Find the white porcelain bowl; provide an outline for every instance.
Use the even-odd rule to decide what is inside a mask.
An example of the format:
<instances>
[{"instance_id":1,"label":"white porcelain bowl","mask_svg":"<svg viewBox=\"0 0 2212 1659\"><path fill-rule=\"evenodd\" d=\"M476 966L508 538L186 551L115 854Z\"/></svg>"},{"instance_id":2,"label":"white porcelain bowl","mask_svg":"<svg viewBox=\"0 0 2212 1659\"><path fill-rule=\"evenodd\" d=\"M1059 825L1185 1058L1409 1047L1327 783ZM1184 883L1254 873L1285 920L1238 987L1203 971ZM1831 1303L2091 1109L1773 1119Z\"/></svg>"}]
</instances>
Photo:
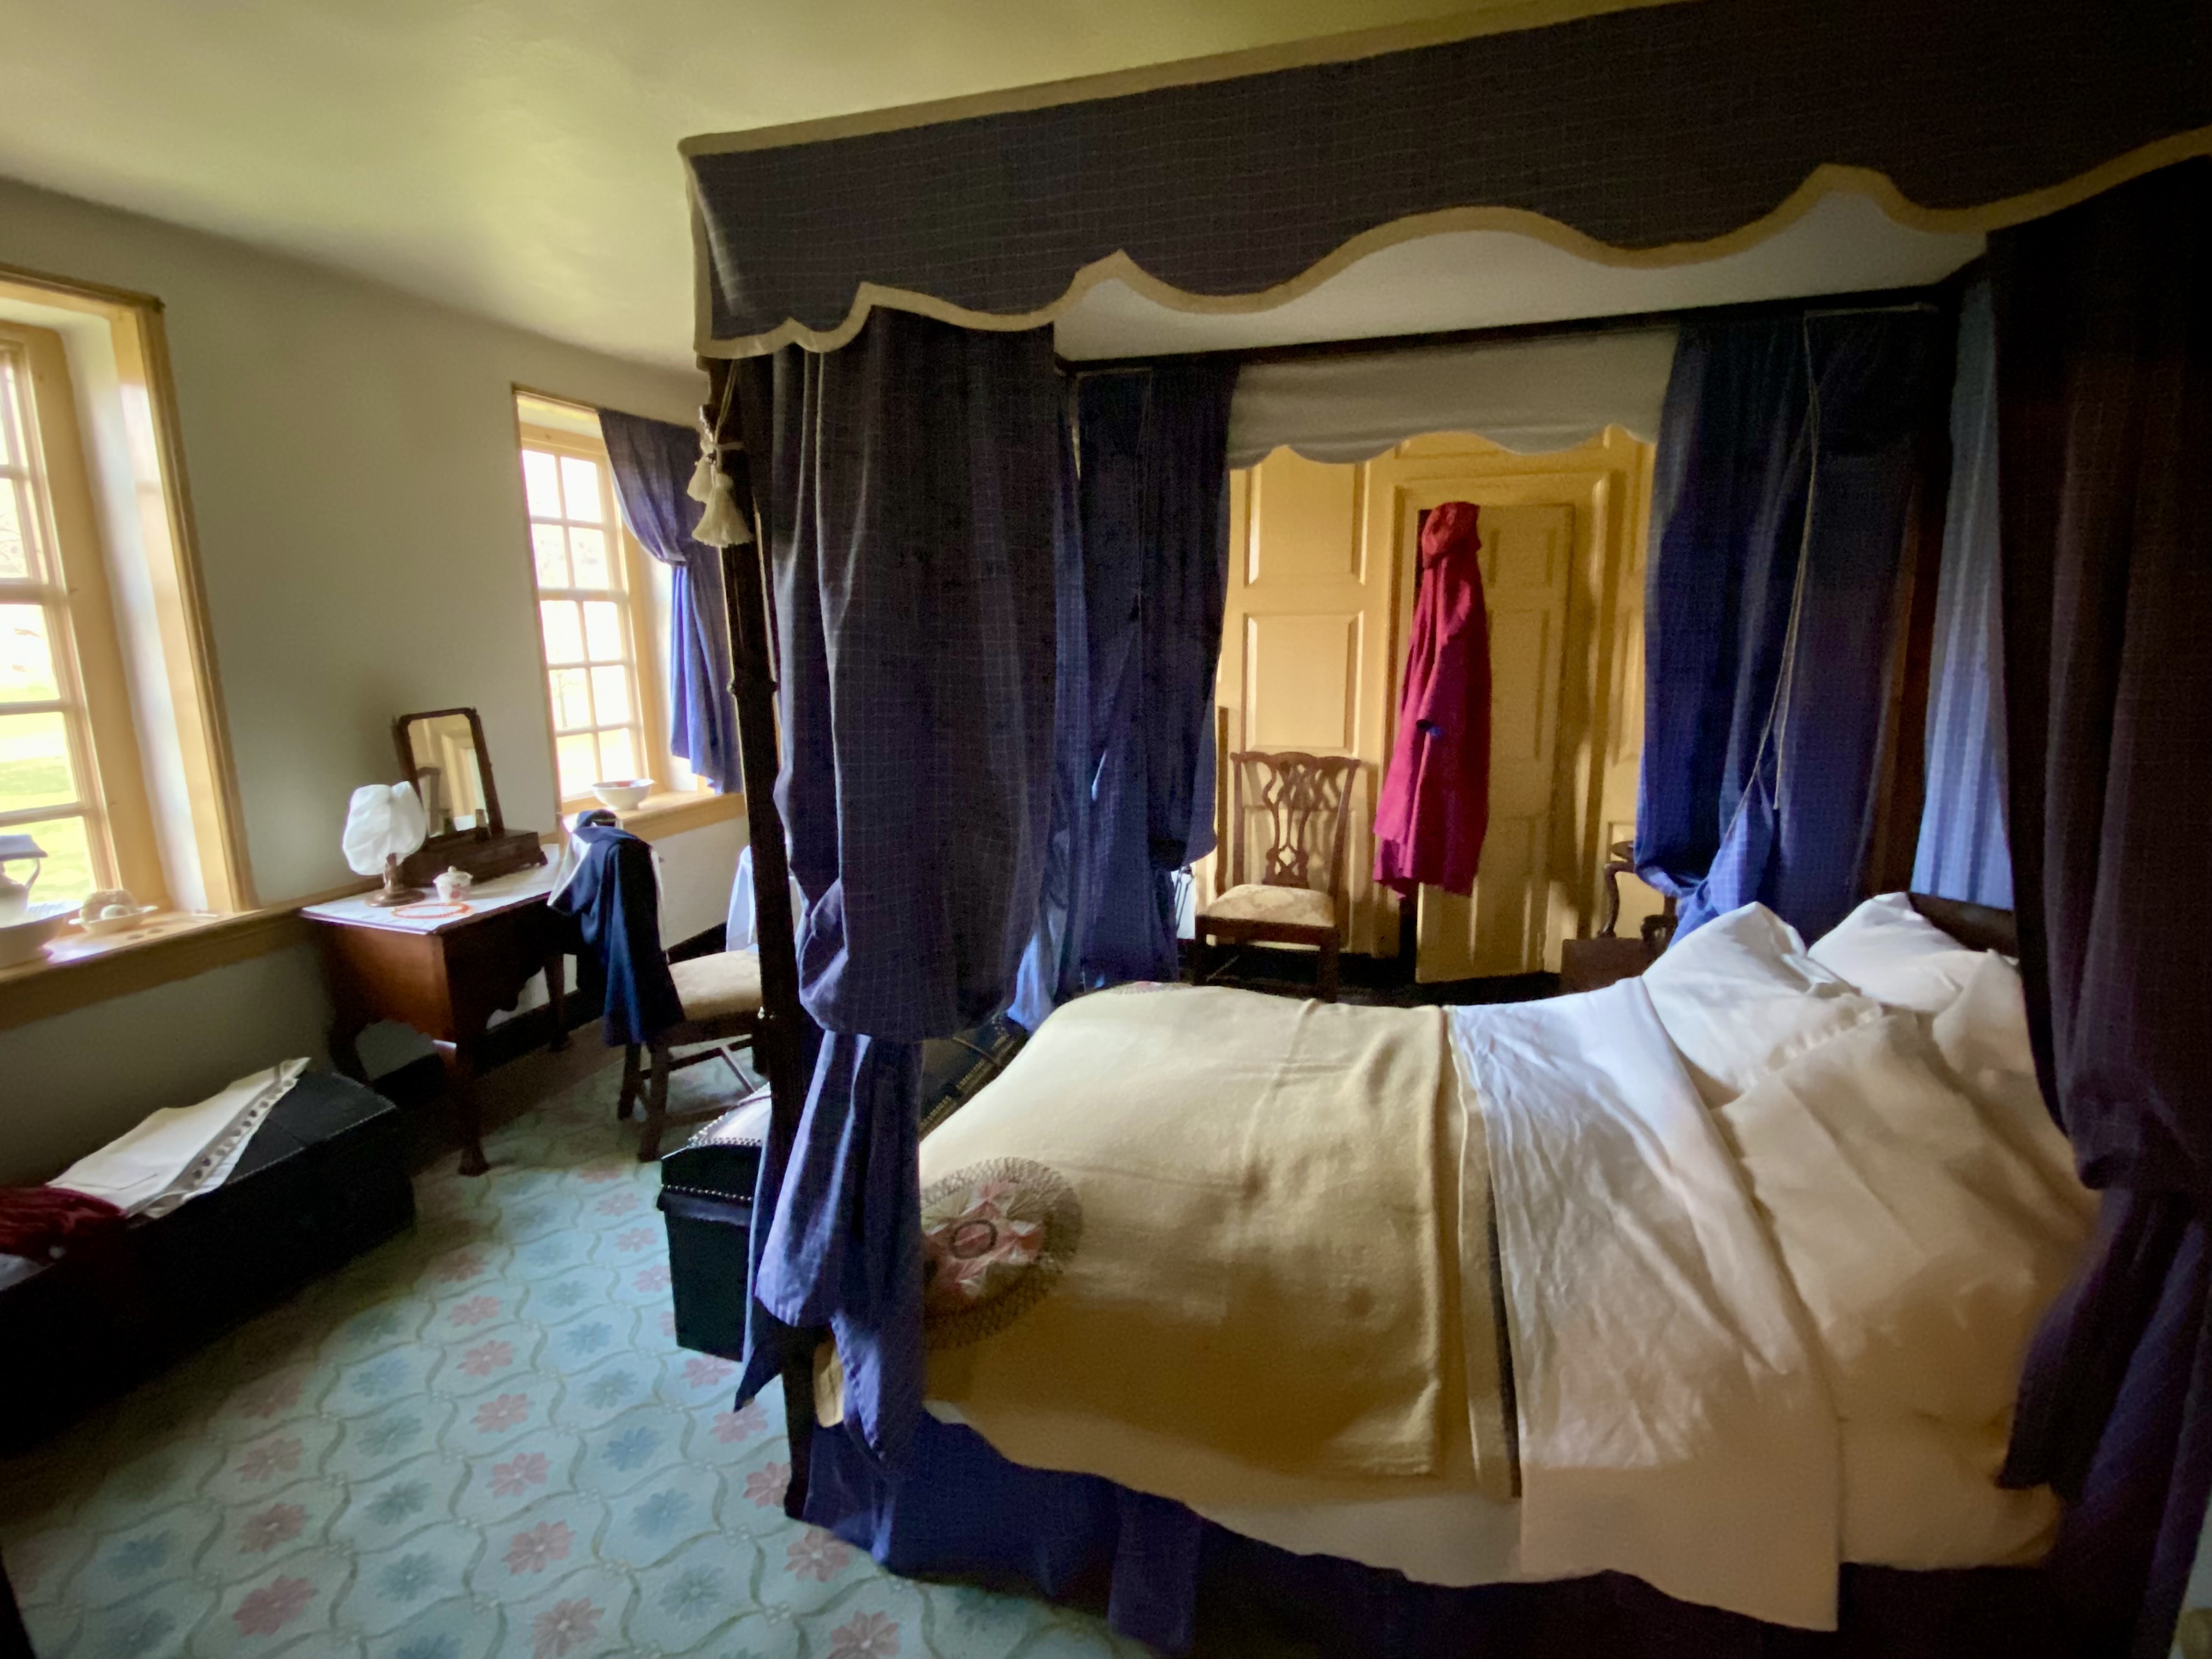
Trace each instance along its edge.
<instances>
[{"instance_id":1,"label":"white porcelain bowl","mask_svg":"<svg viewBox=\"0 0 2212 1659\"><path fill-rule=\"evenodd\" d=\"M0 924L0 968L20 966L39 960L42 945L58 934L79 907L67 901L33 904L15 920Z\"/></svg>"},{"instance_id":2,"label":"white porcelain bowl","mask_svg":"<svg viewBox=\"0 0 2212 1659\"><path fill-rule=\"evenodd\" d=\"M593 794L607 807L618 811L633 810L639 805L650 792L653 786L650 779L595 782L592 787Z\"/></svg>"}]
</instances>

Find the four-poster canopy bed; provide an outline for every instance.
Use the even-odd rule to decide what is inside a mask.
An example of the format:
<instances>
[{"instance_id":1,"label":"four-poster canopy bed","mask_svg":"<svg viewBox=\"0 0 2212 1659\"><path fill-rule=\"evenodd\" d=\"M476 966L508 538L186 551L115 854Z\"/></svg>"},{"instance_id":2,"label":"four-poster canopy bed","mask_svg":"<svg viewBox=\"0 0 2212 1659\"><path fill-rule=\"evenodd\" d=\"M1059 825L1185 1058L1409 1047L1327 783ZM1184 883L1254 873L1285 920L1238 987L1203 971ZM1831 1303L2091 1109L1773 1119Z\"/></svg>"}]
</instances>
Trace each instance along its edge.
<instances>
[{"instance_id":1,"label":"four-poster canopy bed","mask_svg":"<svg viewBox=\"0 0 2212 1659\"><path fill-rule=\"evenodd\" d=\"M2203 1339L2212 1106L2184 1062L2201 1030L2155 974L2179 924L2138 897L2212 795L2206 714L2146 670L2143 638L2205 676L2204 486L2182 482L2186 431L2204 438L2212 211L2211 23L2199 8L1811 3L1699 0L1409 46L1322 43L1305 61L1231 66L687 145L700 264L700 352L714 376L705 422L763 533L724 560L761 924L763 1061L775 1103L756 1224L748 1391L781 1376L794 1456L788 1505L908 1571L1002 1571L1066 1589L1107 1551L1115 1623L1169 1647L1193 1640L1201 1599L1243 1573L1380 1621L1382 1646L1492 1638L1515 1652L1641 1633L1709 1651L1795 1651L1784 1632L1711 1607L1819 1627L1820 1587L1764 1601L1651 1562L1658 1543L1590 1547L1604 1486L1543 1556L1531 1510L1518 1522L1529 1555L1596 1576L1487 1597L1291 1528L1212 1524L1121 1463L1027 1467L925 1413L921 1166L959 1146L987 1160L1073 1130L997 1085L921 1147L913 1120L914 1048L1030 996L1042 1006L1142 973L1159 879L1211 843L1202 816L1233 366L1138 369L1134 389L1080 375L1063 396L1047 325L1116 361L1316 338L1399 334L1420 238L1511 239L1664 283L1588 309L1657 311L1933 282L1990 243L2002 370L1992 418L2042 474L2003 478L2009 806L2032 1067L2106 1206L2087 1263L2036 1340L2006 1480L2054 1484L2071 1503L2048 1571L1844 1571L1836 1651L2163 1650L2212 1472L2212 1407L2186 1387ZM1389 1065L1474 1079L1463 1142L1489 1135L1506 1185L1561 1120L1512 1109L1534 1086L1477 1050L1581 1054L1553 1097L1615 1100L1614 1127L1703 1148L1707 1265L1765 1249L1739 1189L1778 1117L1712 1130L1705 1110L1765 1095L1760 1073L1715 1096L1688 1031L1740 1016L1700 1004L1695 964L1767 912L1729 910L1678 968L1677 1018L1635 984L1457 1026L1455 1073L1437 1024ZM1855 573L1850 534L1819 556L1808 465L1851 495L1850 423L1903 337L1820 345L1802 303L1762 340L1712 344L1710 374L1759 373L1810 422L1765 487L1805 536L1781 588L1793 652L1808 584ZM1647 865L1711 901L1768 896L1791 830L1756 728L1729 815ZM1855 523L1892 550L1943 492L1924 461L1941 331L1905 350L1917 386L1869 442L1900 458ZM1565 1185L1518 1201L1468 1187L1453 1201L1497 1205L1498 1252L1446 1250L1442 1272L1526 1273L1545 1255L1531 1218L1589 1203ZM1879 222L1849 216L1812 268L1757 257L1842 191L1880 203ZM1484 292L1439 289L1438 325L1554 319L1558 294ZM1849 741L1912 772L1911 675L1873 658L1892 703ZM1056 1046L1194 995L1088 998L1048 1027ZM1831 973L1812 1000L1854 997L1893 1067L1923 1028ZM1761 1291L1766 1362L1812 1376L1790 1296ZM1493 1395L1497 1432L1559 1453L1553 1401ZM1747 1434L1771 1460L1735 1460L1747 1489L1792 1468L1785 1414ZM1758 1191L1802 1300L1815 1302L1781 1200ZM1701 1514L1711 1529L1796 1522L1720 1503ZM1911 838L1858 801L1855 845ZM786 893L787 836L808 908L795 950ZM2026 1250L2047 1269L2063 1223L2049 1211ZM1809 1503L1834 1571L1838 1503ZM2053 662L2051 633L2079 629L2101 642ZM1562 1231L1601 1255L1611 1235L1588 1220ZM1518 1363L1539 1315L1501 1322ZM2184 810L2149 810L2153 767ZM2094 416L2128 410L2137 450ZM1769 674L1756 708L1795 707ZM2130 521L2115 487L2152 505Z\"/></svg>"}]
</instances>

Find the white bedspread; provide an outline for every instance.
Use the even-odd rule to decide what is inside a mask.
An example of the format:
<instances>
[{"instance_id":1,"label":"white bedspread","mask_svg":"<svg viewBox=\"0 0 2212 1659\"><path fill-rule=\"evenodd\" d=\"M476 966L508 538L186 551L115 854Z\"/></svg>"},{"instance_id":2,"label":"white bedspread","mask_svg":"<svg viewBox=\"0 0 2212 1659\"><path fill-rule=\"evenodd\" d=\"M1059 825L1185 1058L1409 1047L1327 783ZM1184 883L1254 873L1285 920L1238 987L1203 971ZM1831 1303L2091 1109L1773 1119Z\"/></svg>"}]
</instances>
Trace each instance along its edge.
<instances>
[{"instance_id":1,"label":"white bedspread","mask_svg":"<svg viewBox=\"0 0 2212 1659\"><path fill-rule=\"evenodd\" d=\"M1624 1571L1674 1596L1801 1628L1834 1628L1840 1543L1840 1456L1836 1415L1808 1342L1802 1310L1759 1222L1740 1172L1636 980L1589 995L1452 1012L1453 1040L1487 1127L1521 1437L1520 1571L1531 1578Z\"/></svg>"}]
</instances>

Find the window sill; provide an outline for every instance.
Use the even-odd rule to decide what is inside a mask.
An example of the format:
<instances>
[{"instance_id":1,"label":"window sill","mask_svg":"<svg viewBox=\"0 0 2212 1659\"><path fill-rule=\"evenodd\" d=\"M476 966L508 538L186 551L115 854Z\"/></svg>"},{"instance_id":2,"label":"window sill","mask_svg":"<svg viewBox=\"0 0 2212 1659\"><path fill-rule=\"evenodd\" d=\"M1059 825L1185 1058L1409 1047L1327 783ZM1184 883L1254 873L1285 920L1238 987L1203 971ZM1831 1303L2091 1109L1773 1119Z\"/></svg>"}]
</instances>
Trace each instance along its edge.
<instances>
[{"instance_id":1,"label":"window sill","mask_svg":"<svg viewBox=\"0 0 2212 1659\"><path fill-rule=\"evenodd\" d=\"M745 807L742 793L717 794L702 792L672 792L650 795L635 808L616 812L620 826L649 842L741 817ZM575 812L599 807L595 799L563 807L564 819Z\"/></svg>"},{"instance_id":2,"label":"window sill","mask_svg":"<svg viewBox=\"0 0 2212 1659\"><path fill-rule=\"evenodd\" d=\"M292 902L228 915L188 913L167 914L130 933L98 939L64 935L40 961L0 969L0 1030L68 1013L95 1003L149 989L305 942L309 933L297 914L301 905L369 889L366 882Z\"/></svg>"}]
</instances>

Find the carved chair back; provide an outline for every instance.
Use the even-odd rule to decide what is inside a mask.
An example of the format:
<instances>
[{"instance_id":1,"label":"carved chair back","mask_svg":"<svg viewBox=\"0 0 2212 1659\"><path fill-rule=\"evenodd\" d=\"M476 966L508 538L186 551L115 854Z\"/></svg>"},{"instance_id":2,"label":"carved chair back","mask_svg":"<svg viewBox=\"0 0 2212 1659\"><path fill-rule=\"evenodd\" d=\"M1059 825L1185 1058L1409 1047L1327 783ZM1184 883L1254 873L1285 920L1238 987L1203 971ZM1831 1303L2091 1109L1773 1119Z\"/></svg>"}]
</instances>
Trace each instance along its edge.
<instances>
[{"instance_id":1,"label":"carved chair back","mask_svg":"<svg viewBox=\"0 0 2212 1659\"><path fill-rule=\"evenodd\" d=\"M1228 887L1249 883L1309 888L1341 897L1351 795L1361 763L1355 757L1321 757L1300 751L1247 751L1231 753L1232 787ZM1252 817L1262 817L1266 838L1258 871L1249 869L1249 853L1261 849Z\"/></svg>"}]
</instances>

